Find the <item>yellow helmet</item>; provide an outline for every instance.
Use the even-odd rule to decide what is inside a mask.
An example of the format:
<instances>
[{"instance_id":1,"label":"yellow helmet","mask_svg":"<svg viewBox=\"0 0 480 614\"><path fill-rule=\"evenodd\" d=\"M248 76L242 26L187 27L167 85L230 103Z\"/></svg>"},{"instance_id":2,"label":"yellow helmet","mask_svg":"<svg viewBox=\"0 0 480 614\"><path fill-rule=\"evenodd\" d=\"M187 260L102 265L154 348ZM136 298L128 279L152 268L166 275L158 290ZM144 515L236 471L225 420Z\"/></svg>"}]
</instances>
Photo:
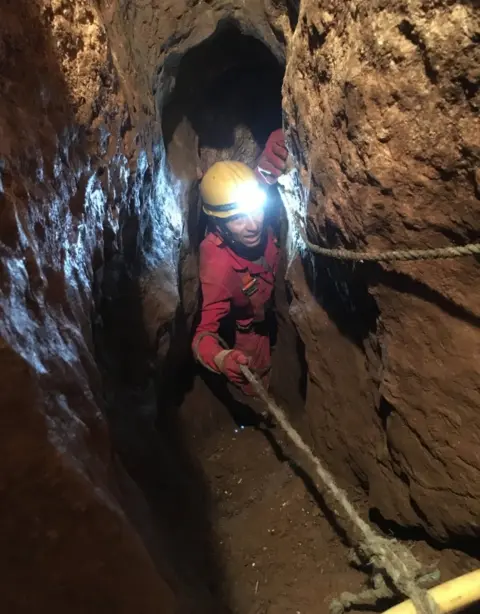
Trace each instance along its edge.
<instances>
[{"instance_id":1,"label":"yellow helmet","mask_svg":"<svg viewBox=\"0 0 480 614\"><path fill-rule=\"evenodd\" d=\"M203 201L203 209L206 214L213 217L224 219L240 213L246 213L260 208L264 203L266 195L260 187L254 171L244 163L236 161L219 161L212 165L205 174L200 185L200 191Z\"/></svg>"}]
</instances>

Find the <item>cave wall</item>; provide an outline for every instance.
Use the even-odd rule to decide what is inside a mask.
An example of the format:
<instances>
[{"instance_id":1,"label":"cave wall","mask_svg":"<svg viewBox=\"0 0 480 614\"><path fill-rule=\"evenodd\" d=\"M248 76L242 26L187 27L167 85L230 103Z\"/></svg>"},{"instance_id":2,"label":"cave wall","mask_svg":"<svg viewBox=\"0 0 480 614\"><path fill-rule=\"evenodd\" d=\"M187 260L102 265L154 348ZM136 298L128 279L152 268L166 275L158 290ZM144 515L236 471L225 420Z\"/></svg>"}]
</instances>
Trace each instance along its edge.
<instances>
[{"instance_id":1,"label":"cave wall","mask_svg":"<svg viewBox=\"0 0 480 614\"><path fill-rule=\"evenodd\" d=\"M474 2L399 1L395 2L323 2L320 7L307 0L302 3L296 31L289 39L284 96L290 146L301 162L303 179L311 194L307 212L314 228L311 238L325 246L372 250L437 247L478 241L480 216L479 170L480 166L480 16ZM318 450L345 484L360 483L368 493L370 506L386 519L421 529L438 539L479 537L480 399L478 384L480 361L478 262L476 258L385 265L347 264L305 255L303 266L298 260L288 274L295 298L290 310L306 347L309 374L307 409Z\"/></svg>"},{"instance_id":2,"label":"cave wall","mask_svg":"<svg viewBox=\"0 0 480 614\"><path fill-rule=\"evenodd\" d=\"M164 431L161 437L152 427L159 405L151 380L177 349L175 341L196 307L196 270L184 264L189 249L188 220L191 176L176 176L168 165L161 132L160 111L173 86L181 54L233 16L228 6L212 5L207 12L186 4L173 7L173 21L166 20L163 5L83 0L21 0L0 5L0 89L3 103L0 118L0 193L1 335L2 387L1 440L4 461L0 470L2 575L2 607L11 612L91 611L192 612L223 611L221 570L211 538L208 495L170 414L162 416ZM281 47L267 26L261 5L234 7L234 16L242 27L252 30L259 14L265 31L255 30L257 36L269 38L279 54ZM169 52L170 66L162 65Z\"/></svg>"},{"instance_id":3,"label":"cave wall","mask_svg":"<svg viewBox=\"0 0 480 614\"><path fill-rule=\"evenodd\" d=\"M173 610L175 603L168 574L160 574L153 557L131 523L126 510L132 502L147 531L148 512L141 495L112 454L103 409L100 375L95 361L91 319L96 298L93 292L94 273L101 270L110 249L123 254L123 231L135 205L133 195L142 188L143 175L134 146L130 114L109 54L105 29L91 2L29 2L3 2L0 8L0 51L2 112L0 116L1 290L1 355L2 369L0 490L2 494L0 545L2 551L1 588L2 609L10 612L103 611L106 605L117 612ZM138 203L139 220L148 202Z\"/></svg>"}]
</instances>

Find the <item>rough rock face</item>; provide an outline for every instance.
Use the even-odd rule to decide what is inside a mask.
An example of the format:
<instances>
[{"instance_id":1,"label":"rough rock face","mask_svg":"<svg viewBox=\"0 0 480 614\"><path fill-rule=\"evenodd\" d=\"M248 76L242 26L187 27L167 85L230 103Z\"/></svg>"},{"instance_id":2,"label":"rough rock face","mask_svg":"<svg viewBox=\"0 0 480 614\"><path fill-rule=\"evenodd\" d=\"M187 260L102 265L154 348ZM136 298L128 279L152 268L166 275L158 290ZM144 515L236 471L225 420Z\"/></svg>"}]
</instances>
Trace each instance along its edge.
<instances>
[{"instance_id":1,"label":"rough rock face","mask_svg":"<svg viewBox=\"0 0 480 614\"><path fill-rule=\"evenodd\" d=\"M480 166L480 16L474 2L333 2L303 2L294 35L289 37L288 60L284 90L292 146L302 162L305 181L310 180L309 216L316 229L311 238L324 246L374 250L438 247L479 240L480 216L479 170ZM307 409L318 450L346 483L358 480L368 492L370 503L385 519L422 528L437 538L479 536L480 486L480 395L477 383L480 373L478 261L473 257L452 260L385 265L348 264L307 256L304 271L298 261L288 275L296 298L290 310L305 344L309 373Z\"/></svg>"},{"instance_id":2,"label":"rough rock face","mask_svg":"<svg viewBox=\"0 0 480 614\"><path fill-rule=\"evenodd\" d=\"M187 122L181 122L184 149L192 153L176 174L172 158L168 170L158 111L173 85L180 54L207 35L229 14L229 7L211 7L202 32L192 28L199 10L192 15L189 6L177 6L173 23L154 2L137 11L133 3L100 2L100 13L90 0L24 0L1 4L0 89L3 104L0 119L1 288L2 388L1 444L4 455L0 472L2 575L2 606L8 612L100 611L106 608L119 612L223 612L219 597L212 602L211 585L223 583L209 524L209 497L166 402L162 403L163 435L148 426L157 409L151 367L158 366L161 386L179 363L185 363L189 324L196 307L196 259L190 247L190 182L197 177L196 135ZM238 19L252 25L263 9L252 3L252 7L238 6ZM165 71L162 64L176 39L178 48ZM249 138L243 139L249 156L256 151ZM147 28L142 38L136 18ZM276 42L262 17L266 35ZM112 451L112 440L123 464ZM152 97L152 80L159 96ZM148 30L155 23L165 29Z\"/></svg>"},{"instance_id":3,"label":"rough rock face","mask_svg":"<svg viewBox=\"0 0 480 614\"><path fill-rule=\"evenodd\" d=\"M94 271L100 270L110 250L124 251L122 236L134 192L142 186L143 175L130 170L129 115L109 55L104 28L93 6L88 1L6 2L0 8L1 39L0 50L2 112L0 117L1 289L2 378L1 429L2 462L0 471L2 568L0 581L2 609L10 612L103 611L106 605L117 612L173 610L174 602L169 575L161 576L152 556L154 541L150 553L128 519L128 506L135 501L136 512L147 533L150 520L140 493L112 457L104 416L99 373L94 359L91 316L94 305Z\"/></svg>"}]
</instances>

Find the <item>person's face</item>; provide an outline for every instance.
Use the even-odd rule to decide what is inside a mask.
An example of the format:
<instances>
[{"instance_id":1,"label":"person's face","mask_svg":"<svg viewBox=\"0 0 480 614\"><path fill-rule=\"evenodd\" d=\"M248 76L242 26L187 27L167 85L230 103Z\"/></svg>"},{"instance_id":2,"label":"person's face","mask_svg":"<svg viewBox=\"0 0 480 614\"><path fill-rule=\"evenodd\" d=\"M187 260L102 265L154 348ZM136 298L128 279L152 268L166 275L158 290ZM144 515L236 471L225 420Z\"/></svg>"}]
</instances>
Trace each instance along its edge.
<instances>
[{"instance_id":1,"label":"person's face","mask_svg":"<svg viewBox=\"0 0 480 614\"><path fill-rule=\"evenodd\" d=\"M232 235L233 239L246 247L256 247L261 243L264 220L264 210L261 208L256 211L246 214L240 214L233 217L225 223L226 227Z\"/></svg>"}]
</instances>

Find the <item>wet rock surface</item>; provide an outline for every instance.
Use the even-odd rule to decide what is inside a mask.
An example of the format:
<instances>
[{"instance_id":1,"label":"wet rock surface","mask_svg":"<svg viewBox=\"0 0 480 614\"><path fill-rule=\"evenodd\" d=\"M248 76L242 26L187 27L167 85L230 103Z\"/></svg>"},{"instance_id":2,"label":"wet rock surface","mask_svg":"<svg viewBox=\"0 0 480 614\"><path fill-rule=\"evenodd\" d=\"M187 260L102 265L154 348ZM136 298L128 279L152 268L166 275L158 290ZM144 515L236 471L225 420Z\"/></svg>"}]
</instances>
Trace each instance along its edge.
<instances>
[{"instance_id":1,"label":"wet rock surface","mask_svg":"<svg viewBox=\"0 0 480 614\"><path fill-rule=\"evenodd\" d=\"M189 176L175 177L168 168L147 69L132 69L134 55L109 22L123 11L114 3L100 3L101 14L88 0L3 3L0 9L2 41L0 48L2 111L0 119L1 279L2 381L2 445L5 455L0 474L2 498L2 603L9 612L96 611L107 607L119 611L224 611L224 596L214 586L222 581L221 557L217 555L210 519L209 496L202 474L185 445L172 408L188 382L188 334L197 303L196 261L188 238ZM152 375L156 372L160 393L157 397ZM185 378L178 377L178 366L185 366ZM160 414L160 429L153 428L156 414ZM186 139L186 147L195 152L193 141Z\"/></svg>"},{"instance_id":2,"label":"wet rock surface","mask_svg":"<svg viewBox=\"0 0 480 614\"><path fill-rule=\"evenodd\" d=\"M303 152L305 177L311 181L309 216L316 230L311 237L324 246L366 250L440 247L478 240L480 205L476 174L480 162L479 119L479 14L472 3L394 2L323 3L321 10L305 1L291 46L284 90L284 101L292 128L292 145ZM478 264L476 258L391 265L349 264L308 257L303 270L298 262L289 275L296 298L291 311L306 347L309 376L307 407L318 449L337 472L364 485L371 504L387 519L422 528L439 539L478 537L480 399L477 386L479 349Z\"/></svg>"},{"instance_id":3,"label":"wet rock surface","mask_svg":"<svg viewBox=\"0 0 480 614\"><path fill-rule=\"evenodd\" d=\"M2 609L10 612L103 611L106 603L117 612L173 610L175 599L166 579L162 577L125 511L133 500L146 528L149 521L142 496L113 456L107 432L100 376L94 357L92 326L94 272L105 263L105 252L119 240L128 201L127 192L129 141L125 137L128 114L108 52L103 24L89 2L2 2L0 17L2 44L0 50L2 111L0 119L1 182L1 324L2 342L1 443L4 454L0 472L2 569L1 574Z\"/></svg>"}]
</instances>

